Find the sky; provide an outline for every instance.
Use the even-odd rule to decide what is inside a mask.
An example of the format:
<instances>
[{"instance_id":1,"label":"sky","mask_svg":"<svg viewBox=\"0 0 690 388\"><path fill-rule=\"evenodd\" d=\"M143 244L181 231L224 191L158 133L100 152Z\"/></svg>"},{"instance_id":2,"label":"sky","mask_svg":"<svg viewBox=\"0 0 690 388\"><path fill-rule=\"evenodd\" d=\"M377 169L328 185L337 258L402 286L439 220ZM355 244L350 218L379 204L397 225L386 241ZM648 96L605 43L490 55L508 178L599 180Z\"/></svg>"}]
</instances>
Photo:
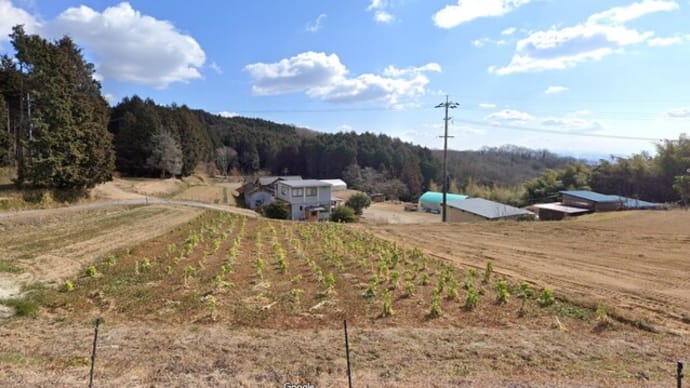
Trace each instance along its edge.
<instances>
[{"instance_id":1,"label":"sky","mask_svg":"<svg viewBox=\"0 0 690 388\"><path fill-rule=\"evenodd\" d=\"M690 78L687 73L690 60L690 0L645 0L635 1L577 0L265 0L242 1L180 0L119 2L103 0L0 0L0 53L13 54L8 35L13 25L24 24L26 30L54 40L69 34L82 49L87 60L95 64L104 95L112 105L133 94L164 104L178 103L226 116L256 117L325 132L349 131L382 133L435 149L443 147L444 108L434 108L448 98L459 105L450 111L448 147L452 149L474 149L511 144L583 157L624 156L653 149L658 139L677 139L681 133L690 133Z\"/></svg>"}]
</instances>

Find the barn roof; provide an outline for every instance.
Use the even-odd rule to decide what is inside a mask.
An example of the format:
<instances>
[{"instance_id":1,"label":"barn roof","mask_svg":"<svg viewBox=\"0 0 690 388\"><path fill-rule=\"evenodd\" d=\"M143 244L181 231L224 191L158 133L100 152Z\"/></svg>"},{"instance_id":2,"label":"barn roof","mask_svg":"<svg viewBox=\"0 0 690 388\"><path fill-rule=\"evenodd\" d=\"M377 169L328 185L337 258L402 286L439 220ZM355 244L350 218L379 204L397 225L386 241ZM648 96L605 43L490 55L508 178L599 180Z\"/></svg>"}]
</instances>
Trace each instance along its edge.
<instances>
[{"instance_id":1,"label":"barn roof","mask_svg":"<svg viewBox=\"0 0 690 388\"><path fill-rule=\"evenodd\" d=\"M531 215L535 214L529 211L504 204L480 198L470 198L464 200L448 202L448 206L489 219L495 219L523 215Z\"/></svg>"},{"instance_id":2,"label":"barn roof","mask_svg":"<svg viewBox=\"0 0 690 388\"><path fill-rule=\"evenodd\" d=\"M424 193L419 199L419 203L442 204L442 199L443 193L439 192L433 192L429 191ZM451 201L457 201L464 200L468 198L468 196L459 194L447 193L447 198L446 200L448 204Z\"/></svg>"},{"instance_id":3,"label":"barn roof","mask_svg":"<svg viewBox=\"0 0 690 388\"><path fill-rule=\"evenodd\" d=\"M554 203L536 204L531 206L530 208L545 209L567 214L574 214L590 212L588 211L590 210L568 206L566 206L559 202Z\"/></svg>"},{"instance_id":4,"label":"barn roof","mask_svg":"<svg viewBox=\"0 0 690 388\"><path fill-rule=\"evenodd\" d=\"M296 176L263 176L258 178L260 186L267 186L272 184L279 180L302 180L302 176L298 176L294 175Z\"/></svg>"},{"instance_id":5,"label":"barn roof","mask_svg":"<svg viewBox=\"0 0 690 388\"><path fill-rule=\"evenodd\" d=\"M341 179L322 179L321 181L325 183L327 183L332 186L338 186L347 187L347 186L346 182Z\"/></svg>"},{"instance_id":6,"label":"barn roof","mask_svg":"<svg viewBox=\"0 0 690 388\"><path fill-rule=\"evenodd\" d=\"M663 206L662 204L649 202L637 199L626 197L620 196L616 196L622 204L624 208L629 209L647 209L662 208Z\"/></svg>"},{"instance_id":7,"label":"barn roof","mask_svg":"<svg viewBox=\"0 0 690 388\"><path fill-rule=\"evenodd\" d=\"M605 203L620 202L620 198L618 196L608 195L603 194L591 191L583 190L571 190L567 191L560 191L561 194L577 198L582 199L596 203Z\"/></svg>"}]
</instances>

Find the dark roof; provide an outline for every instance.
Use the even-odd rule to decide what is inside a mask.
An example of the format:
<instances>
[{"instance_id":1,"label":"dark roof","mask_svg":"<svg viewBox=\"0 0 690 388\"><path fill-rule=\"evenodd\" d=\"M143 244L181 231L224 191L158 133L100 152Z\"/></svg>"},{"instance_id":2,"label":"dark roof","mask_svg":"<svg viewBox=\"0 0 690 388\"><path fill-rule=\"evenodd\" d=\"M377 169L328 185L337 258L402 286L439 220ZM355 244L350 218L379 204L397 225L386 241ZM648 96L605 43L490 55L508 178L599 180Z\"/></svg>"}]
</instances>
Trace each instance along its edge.
<instances>
[{"instance_id":1,"label":"dark roof","mask_svg":"<svg viewBox=\"0 0 690 388\"><path fill-rule=\"evenodd\" d=\"M574 214L590 212L588 211L590 210L568 206L566 206L559 202L555 203L537 204L531 206L530 208L545 209L567 214Z\"/></svg>"},{"instance_id":2,"label":"dark roof","mask_svg":"<svg viewBox=\"0 0 690 388\"><path fill-rule=\"evenodd\" d=\"M582 199L596 203L607 203L620 202L620 198L617 196L607 195L591 191L581 190L572 190L570 191L560 191L561 194L577 198Z\"/></svg>"},{"instance_id":3,"label":"dark roof","mask_svg":"<svg viewBox=\"0 0 690 388\"><path fill-rule=\"evenodd\" d=\"M263 176L258 178L259 184L262 186L268 186L274 183L279 180L302 180L302 176Z\"/></svg>"},{"instance_id":4,"label":"dark roof","mask_svg":"<svg viewBox=\"0 0 690 388\"><path fill-rule=\"evenodd\" d=\"M294 188L307 187L331 187L331 185L322 181L313 179L306 180L285 180L280 183L290 187Z\"/></svg>"},{"instance_id":5,"label":"dark roof","mask_svg":"<svg viewBox=\"0 0 690 388\"><path fill-rule=\"evenodd\" d=\"M491 201L481 198L470 198L465 200L453 201L449 201L448 206L489 219L495 219L523 215L531 215L535 214L529 211L500 203Z\"/></svg>"}]
</instances>

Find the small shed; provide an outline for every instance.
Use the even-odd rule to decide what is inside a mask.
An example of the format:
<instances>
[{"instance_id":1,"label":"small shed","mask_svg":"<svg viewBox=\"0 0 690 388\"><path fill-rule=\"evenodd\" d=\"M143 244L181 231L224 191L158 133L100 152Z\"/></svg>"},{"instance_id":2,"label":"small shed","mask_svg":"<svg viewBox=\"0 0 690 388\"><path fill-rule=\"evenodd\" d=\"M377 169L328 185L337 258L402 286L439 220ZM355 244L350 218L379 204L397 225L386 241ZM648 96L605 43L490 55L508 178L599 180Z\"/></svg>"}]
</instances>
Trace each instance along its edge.
<instances>
[{"instance_id":1,"label":"small shed","mask_svg":"<svg viewBox=\"0 0 690 388\"><path fill-rule=\"evenodd\" d=\"M563 205L568 206L586 209L597 212L614 211L622 209L622 205L620 197L616 196L603 194L591 191L581 190L574 190L570 191L560 191Z\"/></svg>"},{"instance_id":2,"label":"small shed","mask_svg":"<svg viewBox=\"0 0 690 388\"><path fill-rule=\"evenodd\" d=\"M529 209L537 213L540 220L553 221L561 220L591 212L591 210L567 206L559 202L554 203L536 204L529 207Z\"/></svg>"},{"instance_id":3,"label":"small shed","mask_svg":"<svg viewBox=\"0 0 690 388\"><path fill-rule=\"evenodd\" d=\"M480 198L471 198L467 199L448 202L448 221L453 222L472 222L488 220L503 220L534 219L535 214L529 211L504 204Z\"/></svg>"},{"instance_id":4,"label":"small shed","mask_svg":"<svg viewBox=\"0 0 690 388\"><path fill-rule=\"evenodd\" d=\"M442 208L443 197L443 193L439 192L433 192L429 191L424 193L418 200L418 206L419 210L429 212L440 213ZM460 201L464 200L468 198L468 196L459 194L447 193L447 197L446 200L447 204L453 201Z\"/></svg>"},{"instance_id":5,"label":"small shed","mask_svg":"<svg viewBox=\"0 0 690 388\"><path fill-rule=\"evenodd\" d=\"M331 185L331 191L333 192L338 191L342 191L347 190L347 183L340 179L324 179L326 180L321 180L322 182L327 183Z\"/></svg>"}]
</instances>

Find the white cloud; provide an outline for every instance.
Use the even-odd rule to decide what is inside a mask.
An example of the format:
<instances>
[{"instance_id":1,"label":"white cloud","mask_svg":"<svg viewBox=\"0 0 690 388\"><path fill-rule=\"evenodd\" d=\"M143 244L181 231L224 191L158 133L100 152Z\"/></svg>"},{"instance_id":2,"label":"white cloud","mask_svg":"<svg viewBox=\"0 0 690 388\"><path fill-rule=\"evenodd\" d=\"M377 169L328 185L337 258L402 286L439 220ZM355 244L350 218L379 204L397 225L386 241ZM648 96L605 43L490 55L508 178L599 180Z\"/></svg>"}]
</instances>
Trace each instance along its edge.
<instances>
[{"instance_id":1,"label":"white cloud","mask_svg":"<svg viewBox=\"0 0 690 388\"><path fill-rule=\"evenodd\" d=\"M678 108L669 110L665 112L665 116L671 118L690 118L690 107L686 107L682 108Z\"/></svg>"},{"instance_id":2,"label":"white cloud","mask_svg":"<svg viewBox=\"0 0 690 388\"><path fill-rule=\"evenodd\" d=\"M586 119L577 117L547 117L541 122L544 127L549 127L569 131L583 132L598 131L604 129L604 127L599 121Z\"/></svg>"},{"instance_id":3,"label":"white cloud","mask_svg":"<svg viewBox=\"0 0 690 388\"><path fill-rule=\"evenodd\" d=\"M502 67L490 66L489 72L504 75L522 72L534 72L569 68L583 62L599 60L609 55L622 52L626 46L643 43L652 39L655 33L651 31L641 32L635 29L627 27L623 23L636 19L650 13L671 11L678 8L678 4L672 0L644 0L624 7L617 7L591 15L586 22L569 27L559 28L554 27L548 30L534 32L518 42L513 58L507 66Z\"/></svg>"},{"instance_id":4,"label":"white cloud","mask_svg":"<svg viewBox=\"0 0 690 388\"><path fill-rule=\"evenodd\" d=\"M530 0L458 0L456 5L447 5L433 15L432 19L437 27L448 29L479 18L501 16L510 12L517 8L530 2Z\"/></svg>"},{"instance_id":5,"label":"white cloud","mask_svg":"<svg viewBox=\"0 0 690 388\"><path fill-rule=\"evenodd\" d=\"M0 42L9 41L9 35L12 31L12 27L19 24L23 24L24 28L27 33L36 33L40 26L39 21L33 16L24 10L14 6L10 0L0 0Z\"/></svg>"},{"instance_id":6,"label":"white cloud","mask_svg":"<svg viewBox=\"0 0 690 388\"><path fill-rule=\"evenodd\" d=\"M377 22L381 23L388 24L392 23L395 19L394 15L386 11L379 10L375 12L375 14L374 18Z\"/></svg>"},{"instance_id":7,"label":"white cloud","mask_svg":"<svg viewBox=\"0 0 690 388\"><path fill-rule=\"evenodd\" d=\"M482 109L492 109L496 108L496 105L492 103L480 103L479 106Z\"/></svg>"},{"instance_id":8,"label":"white cloud","mask_svg":"<svg viewBox=\"0 0 690 388\"><path fill-rule=\"evenodd\" d=\"M535 120L535 117L525 112L520 111L511 109L505 109L486 116L485 120L489 121L496 124L500 123L519 124L523 124Z\"/></svg>"},{"instance_id":9,"label":"white cloud","mask_svg":"<svg viewBox=\"0 0 690 388\"><path fill-rule=\"evenodd\" d=\"M493 44L499 46L505 45L507 41L500 39L502 40L496 40L486 37L484 38L483 38L472 41L473 46L479 48L483 47L487 44Z\"/></svg>"},{"instance_id":10,"label":"white cloud","mask_svg":"<svg viewBox=\"0 0 690 388\"><path fill-rule=\"evenodd\" d=\"M592 112L590 110L584 109L583 110L579 110L573 113L577 116L588 116L592 115Z\"/></svg>"},{"instance_id":11,"label":"white cloud","mask_svg":"<svg viewBox=\"0 0 690 388\"><path fill-rule=\"evenodd\" d=\"M313 21L308 23L305 27L306 32L315 32L319 31L322 27L324 22L327 17L327 15L322 13Z\"/></svg>"},{"instance_id":12,"label":"white cloud","mask_svg":"<svg viewBox=\"0 0 690 388\"><path fill-rule=\"evenodd\" d=\"M218 115L225 118L229 118L238 116L240 115L236 112L232 111L221 111L216 114Z\"/></svg>"},{"instance_id":13,"label":"white cloud","mask_svg":"<svg viewBox=\"0 0 690 388\"><path fill-rule=\"evenodd\" d=\"M99 72L105 76L114 78L118 80L163 87L175 82L186 82L190 80L201 78L200 70L206 59L205 53L195 39L188 35L179 32L171 22L156 19L133 9L129 3L124 2L115 6L109 7L102 12L98 12L86 6L69 8L63 12L47 27L49 35L58 36L66 33L71 36L95 56Z\"/></svg>"},{"instance_id":14,"label":"white cloud","mask_svg":"<svg viewBox=\"0 0 690 388\"><path fill-rule=\"evenodd\" d=\"M517 30L518 29L514 27L510 27L501 31L501 35L508 36L513 35Z\"/></svg>"},{"instance_id":15,"label":"white cloud","mask_svg":"<svg viewBox=\"0 0 690 388\"><path fill-rule=\"evenodd\" d=\"M103 97L109 105L113 106L114 105L117 103L117 97L114 95L110 93L107 93L103 95Z\"/></svg>"},{"instance_id":16,"label":"white cloud","mask_svg":"<svg viewBox=\"0 0 690 388\"><path fill-rule=\"evenodd\" d=\"M374 12L374 20L380 23L389 24L395 21L395 16L387 10L390 6L389 1L385 0L372 0L367 8L367 11Z\"/></svg>"},{"instance_id":17,"label":"white cloud","mask_svg":"<svg viewBox=\"0 0 690 388\"><path fill-rule=\"evenodd\" d=\"M214 61L208 66L213 70L218 74L221 75L223 74L222 68Z\"/></svg>"},{"instance_id":18,"label":"white cloud","mask_svg":"<svg viewBox=\"0 0 690 388\"><path fill-rule=\"evenodd\" d=\"M558 94L566 92L570 89L569 88L562 86L549 86L545 91L544 93L548 95L553 94Z\"/></svg>"},{"instance_id":19,"label":"white cloud","mask_svg":"<svg viewBox=\"0 0 690 388\"><path fill-rule=\"evenodd\" d=\"M350 132L354 131L353 127L347 124L343 124L339 126L338 125L337 130L339 132Z\"/></svg>"},{"instance_id":20,"label":"white cloud","mask_svg":"<svg viewBox=\"0 0 690 388\"><path fill-rule=\"evenodd\" d=\"M679 35L669 37L660 37L651 39L647 42L649 46L654 47L660 47L681 44L685 42L690 40L690 35L683 36Z\"/></svg>"},{"instance_id":21,"label":"white cloud","mask_svg":"<svg viewBox=\"0 0 690 388\"><path fill-rule=\"evenodd\" d=\"M351 78L346 68L335 53L328 55L322 52L305 52L273 63L256 63L245 66L245 70L249 73L254 82L252 88L254 95L274 95L299 92L303 92L311 97L333 102L343 102L376 101L383 102L393 107L405 104L407 99L426 94L426 85L430 82L425 73L442 71L437 63L430 63L422 66L401 69L394 66L387 67L382 75L366 73Z\"/></svg>"}]
</instances>

